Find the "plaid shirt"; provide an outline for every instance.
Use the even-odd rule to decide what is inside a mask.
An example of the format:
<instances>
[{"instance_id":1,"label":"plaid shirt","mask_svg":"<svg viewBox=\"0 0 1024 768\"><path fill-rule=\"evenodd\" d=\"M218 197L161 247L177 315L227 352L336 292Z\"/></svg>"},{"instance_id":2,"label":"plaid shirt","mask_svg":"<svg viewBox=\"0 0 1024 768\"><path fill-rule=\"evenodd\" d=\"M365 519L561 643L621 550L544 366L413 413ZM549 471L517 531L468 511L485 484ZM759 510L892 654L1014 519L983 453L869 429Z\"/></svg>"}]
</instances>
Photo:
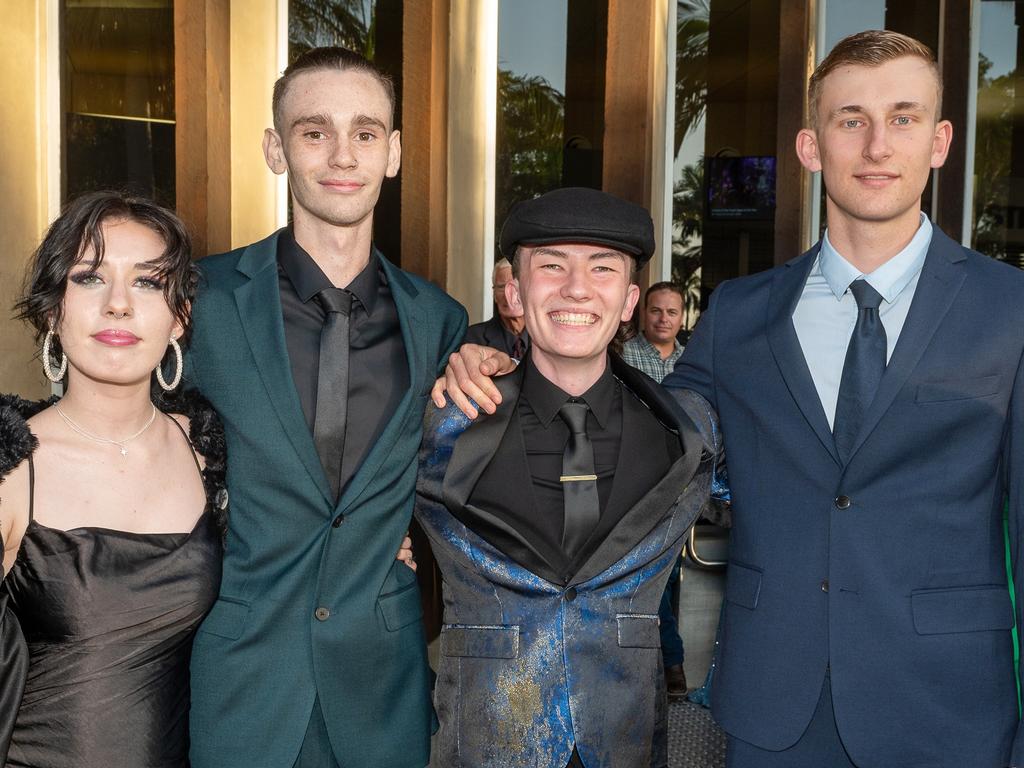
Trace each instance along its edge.
<instances>
[{"instance_id":1,"label":"plaid shirt","mask_svg":"<svg viewBox=\"0 0 1024 768\"><path fill-rule=\"evenodd\" d=\"M660 383L666 375L673 370L676 362L683 351L683 347L676 339L674 343L674 349L667 359L662 359L658 350L641 333L624 343L622 358L627 364L641 371Z\"/></svg>"}]
</instances>

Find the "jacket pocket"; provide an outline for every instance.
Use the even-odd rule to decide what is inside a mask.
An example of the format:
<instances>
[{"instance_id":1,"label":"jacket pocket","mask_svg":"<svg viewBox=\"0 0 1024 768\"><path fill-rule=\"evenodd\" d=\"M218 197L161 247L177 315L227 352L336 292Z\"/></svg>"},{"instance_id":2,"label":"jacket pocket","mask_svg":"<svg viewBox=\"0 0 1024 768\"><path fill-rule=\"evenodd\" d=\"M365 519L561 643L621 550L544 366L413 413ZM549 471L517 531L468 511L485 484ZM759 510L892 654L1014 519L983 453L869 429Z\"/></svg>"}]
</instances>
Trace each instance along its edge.
<instances>
[{"instance_id":1,"label":"jacket pocket","mask_svg":"<svg viewBox=\"0 0 1024 768\"><path fill-rule=\"evenodd\" d=\"M250 603L238 599L227 597L219 597L200 627L198 631L231 640L236 640L241 636L250 611Z\"/></svg>"},{"instance_id":2,"label":"jacket pocket","mask_svg":"<svg viewBox=\"0 0 1024 768\"><path fill-rule=\"evenodd\" d=\"M518 657L519 637L519 625L480 625L446 624L442 627L440 638L441 655L452 657L503 658L514 658Z\"/></svg>"},{"instance_id":3,"label":"jacket pocket","mask_svg":"<svg viewBox=\"0 0 1024 768\"><path fill-rule=\"evenodd\" d=\"M943 634L1001 630L1009 631L1013 627L1014 619L1008 588L1004 585L985 585L979 586L944 589L917 590L911 593L913 619L916 632L921 635Z\"/></svg>"},{"instance_id":4,"label":"jacket pocket","mask_svg":"<svg viewBox=\"0 0 1024 768\"><path fill-rule=\"evenodd\" d=\"M660 621L658 615L642 614L617 614L618 643L619 647L660 648Z\"/></svg>"},{"instance_id":5,"label":"jacket pocket","mask_svg":"<svg viewBox=\"0 0 1024 768\"><path fill-rule=\"evenodd\" d=\"M725 599L730 602L748 609L753 610L757 605L761 588L762 576L761 570L730 561L727 567Z\"/></svg>"},{"instance_id":6,"label":"jacket pocket","mask_svg":"<svg viewBox=\"0 0 1024 768\"><path fill-rule=\"evenodd\" d=\"M423 615L423 611L417 581L397 591L380 596L377 602L386 626L389 631L396 631L404 627L419 621Z\"/></svg>"},{"instance_id":7,"label":"jacket pocket","mask_svg":"<svg viewBox=\"0 0 1024 768\"><path fill-rule=\"evenodd\" d=\"M1000 377L995 375L969 380L958 380L943 382L923 383L917 386L916 403L931 403L944 402L985 397L995 394L998 390Z\"/></svg>"}]
</instances>

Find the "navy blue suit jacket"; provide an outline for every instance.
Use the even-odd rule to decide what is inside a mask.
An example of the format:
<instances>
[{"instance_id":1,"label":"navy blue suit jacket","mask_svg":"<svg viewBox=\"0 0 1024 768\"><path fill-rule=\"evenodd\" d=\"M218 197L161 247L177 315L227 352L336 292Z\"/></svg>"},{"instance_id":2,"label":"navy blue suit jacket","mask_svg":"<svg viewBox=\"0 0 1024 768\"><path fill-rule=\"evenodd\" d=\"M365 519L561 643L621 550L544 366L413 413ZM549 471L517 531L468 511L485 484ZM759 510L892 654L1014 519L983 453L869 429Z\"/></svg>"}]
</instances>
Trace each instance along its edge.
<instances>
[{"instance_id":1,"label":"navy blue suit jacket","mask_svg":"<svg viewBox=\"0 0 1024 768\"><path fill-rule=\"evenodd\" d=\"M936 228L907 320L848 462L841 462L791 320L818 247L783 266L720 285L666 386L692 388L709 400L720 415L732 492L733 523L718 667L713 693L714 716L730 734L766 749L781 750L797 742L810 720L829 667L836 721L844 744L858 766L995 768L1024 755L1013 670L1012 613L1004 556L1003 511L1008 499L1014 579L1020 596L1024 582L1019 548L1024 470L1024 273L958 245Z\"/></svg>"}]
</instances>

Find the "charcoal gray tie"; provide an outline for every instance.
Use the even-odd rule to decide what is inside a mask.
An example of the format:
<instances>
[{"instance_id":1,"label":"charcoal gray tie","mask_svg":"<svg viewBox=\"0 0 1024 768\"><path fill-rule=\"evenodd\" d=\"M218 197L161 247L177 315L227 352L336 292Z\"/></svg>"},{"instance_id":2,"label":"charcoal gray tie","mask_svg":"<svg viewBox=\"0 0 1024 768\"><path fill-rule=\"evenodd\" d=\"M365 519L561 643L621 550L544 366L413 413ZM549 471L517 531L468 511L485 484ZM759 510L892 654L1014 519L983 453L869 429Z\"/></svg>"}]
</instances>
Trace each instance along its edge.
<instances>
[{"instance_id":1,"label":"charcoal gray tie","mask_svg":"<svg viewBox=\"0 0 1024 768\"><path fill-rule=\"evenodd\" d=\"M566 402L559 410L559 415L568 426L570 434L563 455L561 482L564 500L564 521L562 545L564 552L571 557L575 555L590 536L597 525L600 515L593 447L586 430L587 415L590 409L585 402Z\"/></svg>"},{"instance_id":2,"label":"charcoal gray tie","mask_svg":"<svg viewBox=\"0 0 1024 768\"><path fill-rule=\"evenodd\" d=\"M349 319L352 297L347 290L332 287L320 291L317 297L325 311L326 316L320 339L319 365L314 430L314 443L332 490L334 501L338 499L346 430L349 369Z\"/></svg>"}]
</instances>

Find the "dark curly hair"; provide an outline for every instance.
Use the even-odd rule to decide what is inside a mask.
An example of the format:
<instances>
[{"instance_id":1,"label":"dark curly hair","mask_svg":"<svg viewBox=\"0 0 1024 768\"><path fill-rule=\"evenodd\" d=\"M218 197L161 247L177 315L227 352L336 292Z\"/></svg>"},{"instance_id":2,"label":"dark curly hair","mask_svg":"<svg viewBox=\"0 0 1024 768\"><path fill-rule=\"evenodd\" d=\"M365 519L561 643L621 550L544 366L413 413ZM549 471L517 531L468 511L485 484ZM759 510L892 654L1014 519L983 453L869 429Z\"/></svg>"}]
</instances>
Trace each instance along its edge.
<instances>
[{"instance_id":1,"label":"dark curly hair","mask_svg":"<svg viewBox=\"0 0 1024 768\"><path fill-rule=\"evenodd\" d=\"M91 248L97 266L102 262L104 251L103 224L109 220L137 222L157 233L165 243L165 250L155 265L155 274L163 282L165 299L174 317L185 328L181 343L187 343L191 328L190 308L198 285L199 272L192 260L191 239L184 224L175 213L147 199L127 196L117 191L102 191L84 194L69 202L55 221L51 224L30 263L22 295L14 307L17 317L30 323L35 329L37 342L46 334L51 324L60 325L69 272Z\"/></svg>"}]
</instances>

